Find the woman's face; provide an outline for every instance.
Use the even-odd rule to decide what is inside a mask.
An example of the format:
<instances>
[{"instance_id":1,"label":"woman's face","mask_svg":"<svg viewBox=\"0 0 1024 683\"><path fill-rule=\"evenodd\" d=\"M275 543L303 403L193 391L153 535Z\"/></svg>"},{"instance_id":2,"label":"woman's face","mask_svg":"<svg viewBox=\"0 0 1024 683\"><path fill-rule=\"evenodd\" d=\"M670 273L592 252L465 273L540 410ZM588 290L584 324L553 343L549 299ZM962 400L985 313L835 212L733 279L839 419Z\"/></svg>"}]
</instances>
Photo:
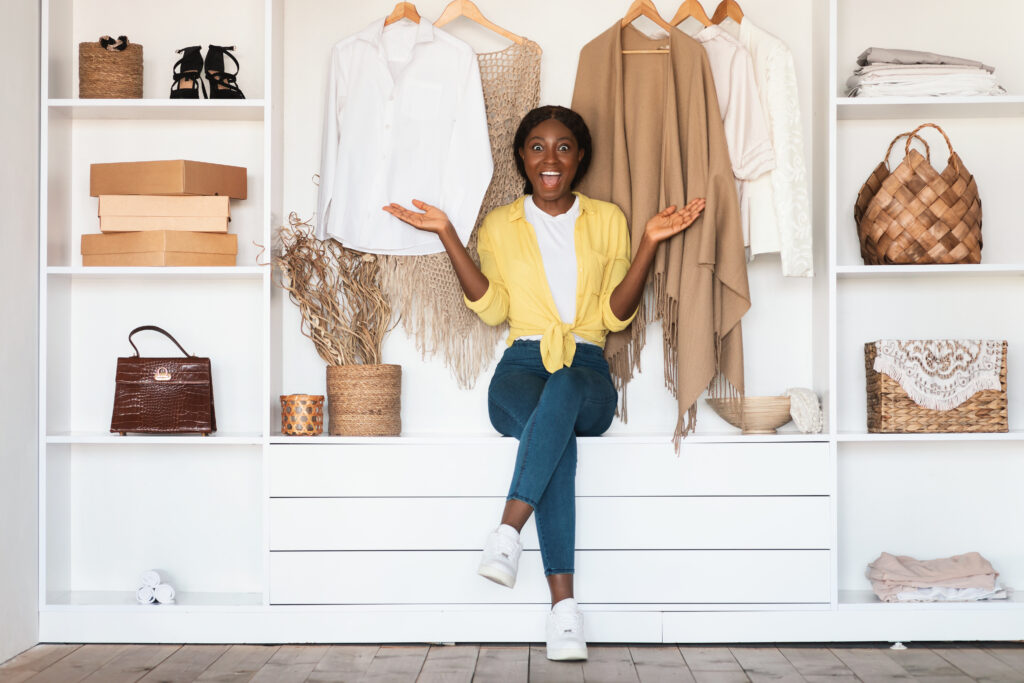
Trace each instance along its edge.
<instances>
[{"instance_id":1,"label":"woman's face","mask_svg":"<svg viewBox=\"0 0 1024 683\"><path fill-rule=\"evenodd\" d=\"M571 195L571 185L584 152L579 147L576 139L567 126L555 119L547 119L533 128L527 135L524 146L518 151L523 160L526 174L533 187L534 197L549 202L558 200Z\"/></svg>"}]
</instances>

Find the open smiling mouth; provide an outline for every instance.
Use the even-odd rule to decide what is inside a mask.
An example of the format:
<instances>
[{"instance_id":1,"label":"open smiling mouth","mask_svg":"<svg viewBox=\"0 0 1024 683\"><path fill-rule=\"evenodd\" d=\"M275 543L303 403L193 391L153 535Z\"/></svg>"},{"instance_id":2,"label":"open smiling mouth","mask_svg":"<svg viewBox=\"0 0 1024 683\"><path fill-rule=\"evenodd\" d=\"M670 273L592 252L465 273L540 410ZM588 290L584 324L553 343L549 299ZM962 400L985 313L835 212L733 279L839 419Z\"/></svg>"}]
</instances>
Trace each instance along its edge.
<instances>
[{"instance_id":1,"label":"open smiling mouth","mask_svg":"<svg viewBox=\"0 0 1024 683\"><path fill-rule=\"evenodd\" d=\"M561 172L549 171L541 171L540 176L542 185L547 188L555 188L559 183L562 176Z\"/></svg>"}]
</instances>

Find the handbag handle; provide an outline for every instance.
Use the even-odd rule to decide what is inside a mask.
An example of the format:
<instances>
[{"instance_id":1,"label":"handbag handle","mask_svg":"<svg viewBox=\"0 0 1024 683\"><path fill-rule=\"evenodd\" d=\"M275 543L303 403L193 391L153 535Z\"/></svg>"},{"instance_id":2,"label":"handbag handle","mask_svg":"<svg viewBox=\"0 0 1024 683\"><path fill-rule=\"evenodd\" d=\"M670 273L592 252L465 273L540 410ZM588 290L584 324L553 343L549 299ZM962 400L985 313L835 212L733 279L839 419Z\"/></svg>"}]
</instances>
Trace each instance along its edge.
<instances>
[{"instance_id":1,"label":"handbag handle","mask_svg":"<svg viewBox=\"0 0 1024 683\"><path fill-rule=\"evenodd\" d=\"M955 154L953 147L949 138L942 128L934 123L923 123L913 130L909 135L914 136L925 127L933 127L941 133L947 144L949 151L949 158L955 160L954 156ZM910 144L912 137L908 137L905 149L905 154L909 154L910 148Z\"/></svg>"},{"instance_id":2,"label":"handbag handle","mask_svg":"<svg viewBox=\"0 0 1024 683\"><path fill-rule=\"evenodd\" d=\"M930 164L930 147L927 141L922 137L910 132L903 132L895 137L891 142L884 156L884 164L887 169L891 170L889 163L889 158L894 147L898 140L906 136L908 137L908 144L909 142L909 138L915 138L922 142L925 148L926 158Z\"/></svg>"},{"instance_id":3,"label":"handbag handle","mask_svg":"<svg viewBox=\"0 0 1024 683\"><path fill-rule=\"evenodd\" d=\"M128 339L130 344L135 352L135 357L140 357L140 353L132 340L132 336L137 333L143 331L155 331L164 335L172 341L186 357L190 357L192 355L187 352L173 336L163 329L154 325L145 325L136 328L130 332Z\"/></svg>"}]
</instances>

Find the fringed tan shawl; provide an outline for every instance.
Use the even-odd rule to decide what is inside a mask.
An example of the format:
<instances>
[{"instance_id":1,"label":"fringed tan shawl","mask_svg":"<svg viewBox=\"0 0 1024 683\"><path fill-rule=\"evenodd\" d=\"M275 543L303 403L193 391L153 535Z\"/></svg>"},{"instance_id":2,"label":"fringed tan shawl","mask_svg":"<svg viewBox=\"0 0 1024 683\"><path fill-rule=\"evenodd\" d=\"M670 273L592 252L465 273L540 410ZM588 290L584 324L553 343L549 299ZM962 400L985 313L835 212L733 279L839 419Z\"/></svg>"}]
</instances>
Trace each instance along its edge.
<instances>
[{"instance_id":1,"label":"fringed tan shawl","mask_svg":"<svg viewBox=\"0 0 1024 683\"><path fill-rule=\"evenodd\" d=\"M639 367L639 354L644 344L646 323L660 319L663 323L666 384L678 400L679 410L675 433L676 442L695 427L697 400L706 389L716 396L744 394L744 379L740 320L750 305L740 214L727 145L708 59L701 45L678 30L661 40L648 38L633 27L616 24L581 49L572 106L588 123L594 142L593 164L578 189L588 195L620 205L630 223L634 254L649 218L670 204L682 206L691 199L705 197L706 209L692 226L659 247L653 270L653 286L631 328L609 336L605 354L623 397L622 414L625 420L625 386ZM622 54L622 50L648 50L669 46L669 54Z\"/></svg>"},{"instance_id":2,"label":"fringed tan shawl","mask_svg":"<svg viewBox=\"0 0 1024 683\"><path fill-rule=\"evenodd\" d=\"M462 291L446 252L420 256L383 256L385 280L384 286L406 330L423 356L438 356L450 368L460 388L471 388L492 359L499 341L504 335L504 326L490 327L464 305ZM536 43L526 41L497 52L478 54L494 167L493 174L467 247L475 262L479 262L476 250L476 235L483 218L493 209L511 202L522 194L523 182L516 169L512 150L514 134L522 117L538 104L541 49Z\"/></svg>"}]
</instances>

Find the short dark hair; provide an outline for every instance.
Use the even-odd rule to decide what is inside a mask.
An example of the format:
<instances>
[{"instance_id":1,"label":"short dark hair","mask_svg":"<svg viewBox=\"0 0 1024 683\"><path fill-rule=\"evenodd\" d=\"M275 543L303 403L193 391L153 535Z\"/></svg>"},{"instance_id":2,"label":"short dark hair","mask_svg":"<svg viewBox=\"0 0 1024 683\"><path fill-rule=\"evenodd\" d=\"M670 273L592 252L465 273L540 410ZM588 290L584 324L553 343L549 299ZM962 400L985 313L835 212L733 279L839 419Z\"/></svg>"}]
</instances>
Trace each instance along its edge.
<instances>
[{"instance_id":1,"label":"short dark hair","mask_svg":"<svg viewBox=\"0 0 1024 683\"><path fill-rule=\"evenodd\" d=\"M524 162L519 152L524 147L527 136L536 126L549 119L555 119L567 127L574 136L579 147L585 153L569 186L574 189L586 174L592 159L592 140L588 127L581 116L569 108L553 105L546 105L532 110L525 115L519 125L514 138L512 151L518 172L525 182L524 194L533 194L532 184L526 174Z\"/></svg>"}]
</instances>

